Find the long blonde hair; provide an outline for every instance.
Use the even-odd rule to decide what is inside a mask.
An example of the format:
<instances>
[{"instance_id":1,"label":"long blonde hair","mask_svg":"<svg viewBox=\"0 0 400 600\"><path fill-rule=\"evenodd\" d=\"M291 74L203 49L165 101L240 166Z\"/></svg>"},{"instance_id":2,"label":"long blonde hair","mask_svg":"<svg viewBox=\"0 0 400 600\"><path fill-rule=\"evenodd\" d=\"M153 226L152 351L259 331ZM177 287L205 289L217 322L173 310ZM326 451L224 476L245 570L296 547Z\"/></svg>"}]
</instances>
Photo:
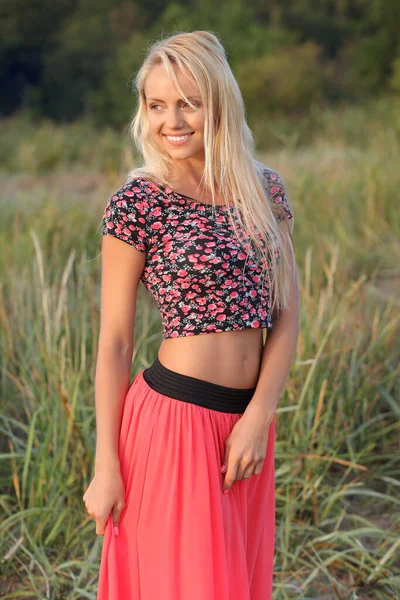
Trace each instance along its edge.
<instances>
[{"instance_id":1,"label":"long blonde hair","mask_svg":"<svg viewBox=\"0 0 400 600\"><path fill-rule=\"evenodd\" d=\"M280 228L275 215L283 209L278 205L266 200L268 189L264 175L266 167L255 159L255 146L252 132L246 121L245 106L240 89L228 63L225 49L215 34L208 31L195 31L175 34L164 39L160 38L148 48L143 64L136 74L133 83L138 96L138 107L130 123L129 130L136 146L143 157L143 165L130 171L128 178L143 177L170 188L168 179L173 162L169 155L161 150L152 138L149 127L144 89L146 78L154 65L162 64L171 78L179 94L193 109L197 109L185 95L179 84L172 64L176 65L190 77L199 90L205 110L204 143L205 155L205 165L201 186L210 193L213 205L217 188L228 206L232 201L241 209L237 213L241 231L246 231L250 241L244 248L262 268L263 280L267 280L270 287L270 312L278 314L287 308L291 273L288 253L294 254L292 235L294 218L284 220L286 227ZM242 244L240 233L237 229L229 206L227 210L237 239ZM284 239L290 240L290 244L283 244ZM278 261L276 251L279 247Z\"/></svg>"}]
</instances>

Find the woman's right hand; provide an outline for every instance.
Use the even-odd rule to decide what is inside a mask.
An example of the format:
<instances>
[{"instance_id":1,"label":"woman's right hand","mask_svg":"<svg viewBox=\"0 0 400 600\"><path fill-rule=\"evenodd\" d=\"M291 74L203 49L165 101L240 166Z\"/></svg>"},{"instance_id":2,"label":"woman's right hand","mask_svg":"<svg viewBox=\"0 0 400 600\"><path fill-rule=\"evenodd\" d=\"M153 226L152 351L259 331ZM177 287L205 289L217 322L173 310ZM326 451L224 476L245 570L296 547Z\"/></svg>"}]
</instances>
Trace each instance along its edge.
<instances>
[{"instance_id":1,"label":"woman's right hand","mask_svg":"<svg viewBox=\"0 0 400 600\"><path fill-rule=\"evenodd\" d=\"M121 513L125 506L125 487L122 478L119 466L104 468L96 472L83 497L84 502L88 513L96 522L96 534L103 536L106 524L111 512L112 512L113 526L118 526Z\"/></svg>"}]
</instances>

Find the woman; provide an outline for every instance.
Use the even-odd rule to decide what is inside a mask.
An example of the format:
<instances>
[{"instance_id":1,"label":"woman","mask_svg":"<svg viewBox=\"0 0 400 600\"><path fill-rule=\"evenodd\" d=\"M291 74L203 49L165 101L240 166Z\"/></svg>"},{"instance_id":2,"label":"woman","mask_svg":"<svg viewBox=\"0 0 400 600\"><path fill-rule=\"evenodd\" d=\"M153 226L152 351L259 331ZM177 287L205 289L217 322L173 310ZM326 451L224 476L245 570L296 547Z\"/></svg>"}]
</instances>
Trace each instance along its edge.
<instances>
[{"instance_id":1,"label":"woman","mask_svg":"<svg viewBox=\"0 0 400 600\"><path fill-rule=\"evenodd\" d=\"M266 600L271 597L274 550L274 445L276 408L292 361L297 340L299 307L297 277L292 240L293 216L280 175L254 159L253 137L246 123L243 100L219 39L208 31L176 34L151 46L135 81L140 103L132 122L132 133L145 161L108 200L103 217L101 326L96 374L96 412L97 434L95 475L83 497L88 514L96 520L96 534L104 535L97 600ZM162 340L155 362L129 382L133 348L137 289L140 279L158 304L163 323ZM268 329L265 345L262 330Z\"/></svg>"}]
</instances>

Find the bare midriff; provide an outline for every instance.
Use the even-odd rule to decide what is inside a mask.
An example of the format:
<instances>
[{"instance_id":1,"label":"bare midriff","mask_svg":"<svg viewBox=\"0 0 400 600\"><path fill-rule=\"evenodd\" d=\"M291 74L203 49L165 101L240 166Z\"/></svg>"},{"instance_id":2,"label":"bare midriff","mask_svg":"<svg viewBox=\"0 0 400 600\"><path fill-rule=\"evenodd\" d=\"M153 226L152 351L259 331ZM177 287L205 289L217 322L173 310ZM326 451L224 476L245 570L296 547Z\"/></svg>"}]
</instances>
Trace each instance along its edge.
<instances>
[{"instance_id":1,"label":"bare midriff","mask_svg":"<svg viewBox=\"0 0 400 600\"><path fill-rule=\"evenodd\" d=\"M256 386L258 380L263 348L263 328L250 328L243 330L229 331L163 339L158 352L158 358L165 367L176 372L220 385L236 388L251 388Z\"/></svg>"}]
</instances>

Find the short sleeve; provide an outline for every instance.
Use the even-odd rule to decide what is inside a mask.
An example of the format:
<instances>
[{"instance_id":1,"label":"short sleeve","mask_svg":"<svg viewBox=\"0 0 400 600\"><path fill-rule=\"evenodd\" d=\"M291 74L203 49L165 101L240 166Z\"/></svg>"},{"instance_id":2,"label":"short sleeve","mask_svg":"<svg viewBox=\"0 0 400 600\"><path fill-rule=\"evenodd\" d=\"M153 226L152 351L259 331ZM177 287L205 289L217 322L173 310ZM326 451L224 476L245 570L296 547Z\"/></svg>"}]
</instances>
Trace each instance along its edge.
<instances>
[{"instance_id":1,"label":"short sleeve","mask_svg":"<svg viewBox=\"0 0 400 600\"><path fill-rule=\"evenodd\" d=\"M279 174L271 169L265 168L263 171L263 175L265 187L268 196L275 206L275 215L279 223L284 220L293 218L293 211L288 199L286 189L283 181Z\"/></svg>"},{"instance_id":2,"label":"short sleeve","mask_svg":"<svg viewBox=\"0 0 400 600\"><path fill-rule=\"evenodd\" d=\"M148 252L147 222L146 217L148 210L148 202L141 188L133 182L123 186L114 194L109 198L105 207L102 220L102 235L111 235L129 244L141 252Z\"/></svg>"}]
</instances>

